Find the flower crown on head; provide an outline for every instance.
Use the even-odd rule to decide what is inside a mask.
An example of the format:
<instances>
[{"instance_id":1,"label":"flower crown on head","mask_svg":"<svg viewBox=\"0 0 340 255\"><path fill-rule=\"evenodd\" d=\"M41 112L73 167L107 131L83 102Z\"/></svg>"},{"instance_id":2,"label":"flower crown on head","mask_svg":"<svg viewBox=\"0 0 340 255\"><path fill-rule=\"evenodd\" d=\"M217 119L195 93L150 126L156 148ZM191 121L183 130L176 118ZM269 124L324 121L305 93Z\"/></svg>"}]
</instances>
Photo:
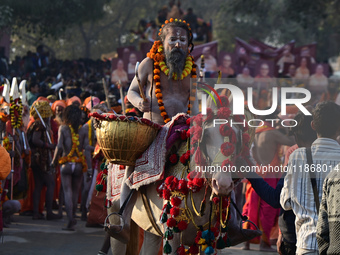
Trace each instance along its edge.
<instances>
[{"instance_id":1,"label":"flower crown on head","mask_svg":"<svg viewBox=\"0 0 340 255\"><path fill-rule=\"evenodd\" d=\"M163 27L167 24L170 23L175 22L179 22L183 23L187 25L189 32L190 30L190 34L191 36L191 31L190 24L185 21L186 20L176 19L171 18L168 20L166 20L159 30L159 31L158 35L160 36L162 32Z\"/></svg>"}]
</instances>

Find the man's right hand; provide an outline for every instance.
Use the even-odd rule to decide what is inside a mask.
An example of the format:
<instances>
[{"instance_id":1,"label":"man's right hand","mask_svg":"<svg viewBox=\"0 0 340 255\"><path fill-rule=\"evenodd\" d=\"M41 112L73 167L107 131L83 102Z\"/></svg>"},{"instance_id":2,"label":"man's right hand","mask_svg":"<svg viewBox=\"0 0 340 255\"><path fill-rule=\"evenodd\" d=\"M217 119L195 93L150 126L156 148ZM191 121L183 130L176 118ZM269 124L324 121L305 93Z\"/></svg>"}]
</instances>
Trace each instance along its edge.
<instances>
[{"instance_id":1,"label":"man's right hand","mask_svg":"<svg viewBox=\"0 0 340 255\"><path fill-rule=\"evenodd\" d=\"M142 112L149 112L151 108L150 107L150 103L148 99L147 98L145 102L142 98L141 98L138 104L137 108Z\"/></svg>"}]
</instances>

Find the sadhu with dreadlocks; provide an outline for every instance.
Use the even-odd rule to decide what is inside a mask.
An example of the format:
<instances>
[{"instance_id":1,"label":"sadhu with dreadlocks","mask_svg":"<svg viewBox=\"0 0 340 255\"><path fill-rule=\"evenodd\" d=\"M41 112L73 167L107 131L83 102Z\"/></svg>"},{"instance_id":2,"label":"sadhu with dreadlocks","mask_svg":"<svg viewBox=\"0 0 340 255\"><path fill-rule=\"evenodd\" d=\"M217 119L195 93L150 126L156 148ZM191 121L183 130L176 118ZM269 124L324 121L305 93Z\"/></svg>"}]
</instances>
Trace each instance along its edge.
<instances>
[{"instance_id":1,"label":"sadhu with dreadlocks","mask_svg":"<svg viewBox=\"0 0 340 255\"><path fill-rule=\"evenodd\" d=\"M62 230L68 230L73 231L76 220L74 219L74 215L77 205L83 172L87 173L88 177L91 178L92 176L91 155L88 149L89 145L87 132L81 124L81 110L76 105L70 105L65 108L63 115L63 124L59 127L58 136L58 142L51 165L55 165L60 164L61 179L65 198L65 204L68 221L67 227ZM62 154L62 157L58 157Z\"/></svg>"},{"instance_id":2,"label":"sadhu with dreadlocks","mask_svg":"<svg viewBox=\"0 0 340 255\"><path fill-rule=\"evenodd\" d=\"M155 42L152 48L145 59L140 63L138 70L138 76L142 85L145 89L146 93L146 102L141 97L137 77L133 79L128 92L128 100L143 113L143 117L156 123L162 125L170 121L172 117L179 113L198 114L198 106L197 101L191 105L188 100L190 95L190 78L196 78L196 67L193 58L190 54L194 47L192 42L193 38L189 25L184 21L179 21L171 19L160 29L159 35L161 40ZM129 237L131 212L136 200L137 194L135 191L122 213L126 223L124 227L113 225L110 226L110 235L125 243L128 241ZM120 204L122 205L130 193L130 189L125 183L125 179L134 171L134 167L128 166L126 172L121 189Z\"/></svg>"},{"instance_id":3,"label":"sadhu with dreadlocks","mask_svg":"<svg viewBox=\"0 0 340 255\"><path fill-rule=\"evenodd\" d=\"M187 113L195 116L198 112L198 105L196 97L196 81L190 89L190 78L197 78L197 71L193 58L190 54L193 49L192 38L192 34L189 26L185 21L169 19L161 28L159 34L161 40L155 41L152 48L140 65L138 69L138 76L133 79L128 92L128 100L143 113L143 117L150 120L155 123L166 126L159 134L173 126L177 127L185 125L187 116L175 117L178 113ZM125 171L125 175L121 185L120 202L120 207L124 209L121 215L124 222L123 226L114 224L119 224L122 220L117 217L110 218L111 223L107 225L107 230L110 236L124 243L129 241L131 213L137 198L137 192L132 192L126 181L131 175L135 169L131 166L128 166ZM153 154L148 154L148 169L154 173L158 170L152 163L164 160L164 150L157 143L157 150L152 150ZM247 231L241 232L238 225L232 229L235 235L231 241L234 245L258 235L257 231L249 236ZM140 172L133 176L127 181L131 186L136 187L149 184L151 177L145 174L142 178ZM144 239L142 250L148 250L147 254L151 254L150 249L156 246L156 253L161 240L152 238L147 234L149 238ZM120 254L125 253L126 247L116 242L112 244L113 250L113 254ZM114 180L117 175L113 174L113 168L109 168L108 179L108 190L111 189L109 180ZM139 82L145 91L146 100L142 99L140 95ZM109 197L113 193L107 192L108 198L114 203L116 195ZM112 206L107 213L115 212ZM233 222L236 222L236 214L232 214L234 218ZM169 247L165 247L167 255L169 252ZM151 178L154 182L156 178L154 174ZM161 179L164 172L158 176ZM112 185L112 189L116 188ZM169 246L166 242L165 246Z\"/></svg>"}]
</instances>

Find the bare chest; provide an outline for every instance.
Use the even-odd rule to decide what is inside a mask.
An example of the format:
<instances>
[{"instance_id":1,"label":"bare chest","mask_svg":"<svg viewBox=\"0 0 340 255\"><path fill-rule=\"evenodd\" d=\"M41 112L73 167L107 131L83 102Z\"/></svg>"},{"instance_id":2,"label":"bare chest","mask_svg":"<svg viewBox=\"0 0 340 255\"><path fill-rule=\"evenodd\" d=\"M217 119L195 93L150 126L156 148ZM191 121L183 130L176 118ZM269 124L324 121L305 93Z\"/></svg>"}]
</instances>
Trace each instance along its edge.
<instances>
[{"instance_id":1,"label":"bare chest","mask_svg":"<svg viewBox=\"0 0 340 255\"><path fill-rule=\"evenodd\" d=\"M173 117L178 113L187 113L190 91L190 76L185 77L183 80L175 81L172 79L169 80L167 76L163 73L161 73L161 90L163 103L166 111L169 117ZM158 102L155 91L155 84L153 81L153 76L149 74L148 80L147 93L147 97L151 99L152 105L151 104L152 112L156 114L160 113Z\"/></svg>"}]
</instances>

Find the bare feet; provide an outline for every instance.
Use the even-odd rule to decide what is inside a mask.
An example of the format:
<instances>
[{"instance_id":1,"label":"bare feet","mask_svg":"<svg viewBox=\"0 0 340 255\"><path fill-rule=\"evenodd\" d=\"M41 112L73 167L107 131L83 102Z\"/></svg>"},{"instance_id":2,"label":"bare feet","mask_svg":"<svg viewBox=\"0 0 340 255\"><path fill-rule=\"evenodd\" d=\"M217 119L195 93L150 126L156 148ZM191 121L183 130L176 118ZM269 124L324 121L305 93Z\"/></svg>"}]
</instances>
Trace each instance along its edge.
<instances>
[{"instance_id":1,"label":"bare feet","mask_svg":"<svg viewBox=\"0 0 340 255\"><path fill-rule=\"evenodd\" d=\"M69 231L75 231L74 227L77 223L78 222L74 219L70 221L69 222L66 228L62 228L62 230Z\"/></svg>"},{"instance_id":2,"label":"bare feet","mask_svg":"<svg viewBox=\"0 0 340 255\"><path fill-rule=\"evenodd\" d=\"M126 225L123 227L119 225L113 225L107 224L107 225L105 228L105 229L109 234L112 237L116 239L125 244L126 244L129 242L130 236L130 228Z\"/></svg>"},{"instance_id":3,"label":"bare feet","mask_svg":"<svg viewBox=\"0 0 340 255\"><path fill-rule=\"evenodd\" d=\"M269 245L266 243L261 239L260 246L260 251L267 252L276 252L276 250L272 248L271 247L270 243Z\"/></svg>"}]
</instances>

